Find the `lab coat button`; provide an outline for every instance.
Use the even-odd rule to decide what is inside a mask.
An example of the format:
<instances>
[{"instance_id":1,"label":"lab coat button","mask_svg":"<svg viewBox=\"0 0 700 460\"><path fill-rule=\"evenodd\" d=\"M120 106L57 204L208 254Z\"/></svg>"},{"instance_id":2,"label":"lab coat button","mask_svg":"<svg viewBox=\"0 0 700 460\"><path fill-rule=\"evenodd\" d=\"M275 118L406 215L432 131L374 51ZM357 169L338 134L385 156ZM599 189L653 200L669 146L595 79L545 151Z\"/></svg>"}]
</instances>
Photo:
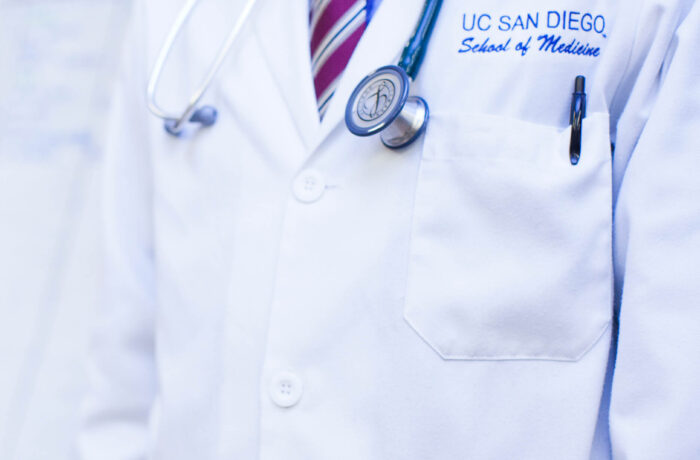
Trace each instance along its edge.
<instances>
[{"instance_id":1,"label":"lab coat button","mask_svg":"<svg viewBox=\"0 0 700 460\"><path fill-rule=\"evenodd\" d=\"M325 191L326 185L322 175L318 172L313 170L306 170L299 174L295 180L293 186L293 191L294 195L300 202L307 203L312 203L318 201L323 195Z\"/></svg>"},{"instance_id":2,"label":"lab coat button","mask_svg":"<svg viewBox=\"0 0 700 460\"><path fill-rule=\"evenodd\" d=\"M287 372L283 372L278 374L272 379L269 390L272 401L278 406L284 408L289 408L297 404L301 398L303 390L303 386L299 377L294 374Z\"/></svg>"}]
</instances>

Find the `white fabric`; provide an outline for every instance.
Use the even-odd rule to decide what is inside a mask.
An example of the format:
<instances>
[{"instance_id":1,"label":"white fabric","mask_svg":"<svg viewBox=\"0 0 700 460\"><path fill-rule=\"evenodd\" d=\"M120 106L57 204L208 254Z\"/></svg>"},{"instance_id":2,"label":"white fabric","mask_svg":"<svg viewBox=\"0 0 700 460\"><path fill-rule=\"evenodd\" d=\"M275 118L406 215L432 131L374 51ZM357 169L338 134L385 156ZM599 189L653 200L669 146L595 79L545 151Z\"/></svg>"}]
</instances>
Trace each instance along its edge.
<instances>
[{"instance_id":1,"label":"white fabric","mask_svg":"<svg viewBox=\"0 0 700 460\"><path fill-rule=\"evenodd\" d=\"M376 138L352 137L342 122L347 97L361 77L397 58L421 10L421 0L385 0L361 40L322 122L318 120L308 55L308 2L263 0L206 98L221 110L217 126L174 139L147 113L142 98L146 72L173 18L172 3L156 0L139 4L112 120L112 141L105 172L106 284L102 318L95 335L92 390L80 445L85 459L143 459L379 460L390 459L692 459L700 457L699 273L700 237L700 151L696 137L700 127L700 82L696 52L700 37L700 8L694 1L571 1L550 15L551 3L539 0L497 5L446 1L414 92L431 103L431 120L425 137L403 152L387 151ZM219 37L194 32L173 56L175 69L162 89L163 98L185 102ZM584 123L581 163L573 167L568 160L569 108L575 75L587 76L588 110ZM545 34L600 50L597 57L538 50ZM226 15L211 6L198 15L203 25L219 24ZM505 52L459 52L488 40ZM613 311L620 313L619 343Z\"/></svg>"}]
</instances>

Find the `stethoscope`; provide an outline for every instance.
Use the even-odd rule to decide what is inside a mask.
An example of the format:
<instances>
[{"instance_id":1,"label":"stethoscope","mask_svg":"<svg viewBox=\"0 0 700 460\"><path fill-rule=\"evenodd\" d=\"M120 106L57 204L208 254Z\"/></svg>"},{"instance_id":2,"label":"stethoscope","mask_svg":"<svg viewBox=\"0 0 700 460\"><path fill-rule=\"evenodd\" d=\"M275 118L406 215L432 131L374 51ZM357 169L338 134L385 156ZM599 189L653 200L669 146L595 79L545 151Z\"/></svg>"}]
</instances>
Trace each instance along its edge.
<instances>
[{"instance_id":1,"label":"stethoscope","mask_svg":"<svg viewBox=\"0 0 700 460\"><path fill-rule=\"evenodd\" d=\"M422 13L414 32L404 49L397 65L390 65L379 68L361 81L350 96L345 113L346 126L354 135L367 136L379 133L383 144L389 148L396 149L407 146L420 137L425 130L429 117L429 106L423 98L409 95L411 82L416 78L424 58L433 29L441 8L442 0L426 0ZM179 136L189 124L207 127L214 125L219 117L215 107L207 105L198 107L202 98L214 79L258 0L248 0L230 33L227 37L200 86L191 97L184 111L179 115L169 114L158 106L156 99L157 88L166 62L173 48L174 43L190 18L199 0L189 0L176 19L157 57L147 88L148 109L157 117L163 120L165 129L170 135Z\"/></svg>"}]
</instances>

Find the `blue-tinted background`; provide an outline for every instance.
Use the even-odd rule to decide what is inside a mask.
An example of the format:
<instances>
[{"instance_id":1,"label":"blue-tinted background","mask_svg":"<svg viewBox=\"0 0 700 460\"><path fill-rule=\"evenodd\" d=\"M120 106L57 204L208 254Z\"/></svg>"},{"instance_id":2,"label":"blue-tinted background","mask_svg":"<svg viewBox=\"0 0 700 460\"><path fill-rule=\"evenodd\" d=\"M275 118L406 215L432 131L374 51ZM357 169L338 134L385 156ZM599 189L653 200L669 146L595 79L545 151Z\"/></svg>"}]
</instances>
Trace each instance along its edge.
<instances>
[{"instance_id":1,"label":"blue-tinted background","mask_svg":"<svg viewBox=\"0 0 700 460\"><path fill-rule=\"evenodd\" d=\"M0 0L0 460L74 460L79 401L85 388L84 358L91 314L96 303L99 261L98 236L98 190L104 117L126 17L130 4L129 0Z\"/></svg>"}]
</instances>

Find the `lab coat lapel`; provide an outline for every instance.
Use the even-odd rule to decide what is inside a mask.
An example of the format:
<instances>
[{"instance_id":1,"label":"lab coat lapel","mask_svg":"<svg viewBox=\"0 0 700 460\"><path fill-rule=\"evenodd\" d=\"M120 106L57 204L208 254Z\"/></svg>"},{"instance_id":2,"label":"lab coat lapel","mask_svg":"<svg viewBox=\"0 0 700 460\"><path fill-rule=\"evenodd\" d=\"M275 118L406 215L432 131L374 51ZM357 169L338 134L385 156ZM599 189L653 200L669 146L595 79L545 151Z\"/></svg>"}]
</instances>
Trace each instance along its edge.
<instances>
[{"instance_id":1,"label":"lab coat lapel","mask_svg":"<svg viewBox=\"0 0 700 460\"><path fill-rule=\"evenodd\" d=\"M341 79L321 125L321 131L314 146L314 151L340 123L344 123L345 110L348 99L355 87L366 75L382 66L396 63L418 20L423 4L422 0L384 0L381 4L359 43Z\"/></svg>"},{"instance_id":2,"label":"lab coat lapel","mask_svg":"<svg viewBox=\"0 0 700 460\"><path fill-rule=\"evenodd\" d=\"M260 2L254 19L256 31L263 52L292 119L309 153L313 151L320 126L320 122L316 106L310 59L309 12L308 0L265 0Z\"/></svg>"}]
</instances>

